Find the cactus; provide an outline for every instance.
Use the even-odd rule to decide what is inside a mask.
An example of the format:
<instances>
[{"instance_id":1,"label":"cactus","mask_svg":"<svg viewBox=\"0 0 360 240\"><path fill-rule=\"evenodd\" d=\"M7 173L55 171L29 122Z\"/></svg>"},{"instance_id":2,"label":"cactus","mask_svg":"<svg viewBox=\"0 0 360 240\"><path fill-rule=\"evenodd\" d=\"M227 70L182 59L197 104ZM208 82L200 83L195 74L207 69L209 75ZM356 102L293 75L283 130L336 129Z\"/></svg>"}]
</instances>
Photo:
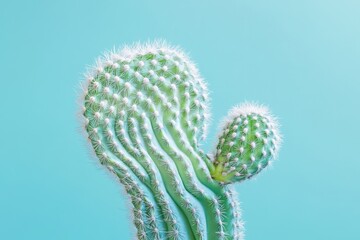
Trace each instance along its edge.
<instances>
[{"instance_id":1,"label":"cactus","mask_svg":"<svg viewBox=\"0 0 360 240\"><path fill-rule=\"evenodd\" d=\"M125 188L133 207L133 219L138 239L207 239L211 240L236 239L243 239L243 225L238 199L231 183L240 182L257 174L275 158L281 141L276 120L271 115L265 107L249 104L240 105L232 110L224 122L215 153L207 156L199 147L199 142L205 138L209 119L209 98L207 88L196 67L182 51L163 42L154 42L143 45L137 44L118 51L111 52L99 59L96 65L87 75L83 106L84 126L93 149L101 164L116 175Z\"/></svg>"}]
</instances>

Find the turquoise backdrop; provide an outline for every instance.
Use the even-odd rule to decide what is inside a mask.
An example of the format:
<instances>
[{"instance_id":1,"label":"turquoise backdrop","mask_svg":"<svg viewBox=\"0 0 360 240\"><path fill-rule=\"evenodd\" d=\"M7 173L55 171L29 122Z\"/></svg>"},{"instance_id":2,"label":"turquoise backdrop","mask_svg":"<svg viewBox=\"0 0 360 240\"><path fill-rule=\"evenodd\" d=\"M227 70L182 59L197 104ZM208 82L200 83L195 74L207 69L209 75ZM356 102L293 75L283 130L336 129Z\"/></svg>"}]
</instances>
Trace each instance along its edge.
<instances>
[{"instance_id":1,"label":"turquoise backdrop","mask_svg":"<svg viewBox=\"0 0 360 240\"><path fill-rule=\"evenodd\" d=\"M230 107L245 100L253 100L267 104L280 119L285 140L278 160L271 169L261 174L254 180L237 185L245 219L247 240L277 239L282 240L317 240L360 239L360 186L360 0L313 0L291 1L287 0L161 1L79 1L73 0L51 1L2 1L0 8L0 240L66 240L131 239L133 233L129 207L122 188L90 155L77 120L79 85L87 66L93 64L96 57L105 50L128 43L162 38L185 49L196 62L211 91L213 116L211 132L203 148L210 150L214 143L219 121L227 112Z\"/></svg>"}]
</instances>

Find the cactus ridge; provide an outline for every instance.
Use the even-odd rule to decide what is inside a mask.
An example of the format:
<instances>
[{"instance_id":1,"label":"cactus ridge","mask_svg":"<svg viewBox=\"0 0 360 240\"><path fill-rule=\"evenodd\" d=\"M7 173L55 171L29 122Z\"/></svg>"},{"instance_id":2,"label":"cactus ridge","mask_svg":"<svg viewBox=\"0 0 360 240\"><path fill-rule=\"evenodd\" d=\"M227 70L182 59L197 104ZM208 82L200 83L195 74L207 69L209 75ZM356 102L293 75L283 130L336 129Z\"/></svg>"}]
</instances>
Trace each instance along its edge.
<instances>
[{"instance_id":1,"label":"cactus ridge","mask_svg":"<svg viewBox=\"0 0 360 240\"><path fill-rule=\"evenodd\" d=\"M133 206L133 215L138 239L243 239L243 224L241 218L240 206L232 186L226 183L239 182L256 174L270 162L276 154L281 140L276 122L264 107L251 109L251 105L241 107L231 113L221 134L214 158L208 157L199 147L199 142L205 138L207 132L209 116L209 99L207 87L194 64L190 60L179 48L172 47L163 42L154 42L143 45L139 44L108 53L98 60L96 67L88 73L84 99L83 115L85 119L85 129L93 149L101 164L107 167L123 184ZM239 131L246 135L246 141L242 141ZM247 148L240 154L237 150L242 146ZM251 163L247 160L253 156L257 157ZM244 175L244 164L249 164Z\"/></svg>"}]
</instances>

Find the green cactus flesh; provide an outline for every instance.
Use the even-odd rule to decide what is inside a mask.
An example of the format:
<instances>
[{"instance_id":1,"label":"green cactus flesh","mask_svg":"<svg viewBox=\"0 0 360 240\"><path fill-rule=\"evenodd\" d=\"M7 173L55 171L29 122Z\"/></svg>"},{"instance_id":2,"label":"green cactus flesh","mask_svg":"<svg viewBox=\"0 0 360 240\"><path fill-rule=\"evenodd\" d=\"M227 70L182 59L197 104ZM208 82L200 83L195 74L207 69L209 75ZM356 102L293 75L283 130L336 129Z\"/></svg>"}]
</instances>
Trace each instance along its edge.
<instances>
[{"instance_id":1,"label":"green cactus flesh","mask_svg":"<svg viewBox=\"0 0 360 240\"><path fill-rule=\"evenodd\" d=\"M238 182L255 175L269 163L277 153L280 140L276 122L265 108L247 104L239 107L232 111L221 134L214 156L210 157L198 148L199 141L205 138L209 116L209 104L207 87L194 65L185 54L176 48L158 42L145 45L137 45L125 48L118 52L109 53L98 61L97 65L87 76L84 101L85 130L88 134L88 138L97 157L119 180L123 184L133 206L133 221L136 228L138 239L207 239L211 240L234 239L243 239L243 228L239 203L235 192L229 183Z\"/></svg>"}]
</instances>

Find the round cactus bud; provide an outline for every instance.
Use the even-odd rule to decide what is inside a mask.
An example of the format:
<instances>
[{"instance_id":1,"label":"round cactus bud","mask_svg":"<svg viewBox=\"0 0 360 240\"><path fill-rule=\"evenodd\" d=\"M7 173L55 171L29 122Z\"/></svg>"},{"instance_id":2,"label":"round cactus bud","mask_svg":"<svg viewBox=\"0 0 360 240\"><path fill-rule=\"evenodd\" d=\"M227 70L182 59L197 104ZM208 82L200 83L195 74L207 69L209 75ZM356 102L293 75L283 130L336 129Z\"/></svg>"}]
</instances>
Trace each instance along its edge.
<instances>
[{"instance_id":1,"label":"round cactus bud","mask_svg":"<svg viewBox=\"0 0 360 240\"><path fill-rule=\"evenodd\" d=\"M225 121L219 139L214 156L214 169L211 176L216 180L225 183L239 182L252 177L258 173L268 165L276 158L281 142L281 138L276 119L270 113L266 107L248 103L246 103L232 109Z\"/></svg>"}]
</instances>

